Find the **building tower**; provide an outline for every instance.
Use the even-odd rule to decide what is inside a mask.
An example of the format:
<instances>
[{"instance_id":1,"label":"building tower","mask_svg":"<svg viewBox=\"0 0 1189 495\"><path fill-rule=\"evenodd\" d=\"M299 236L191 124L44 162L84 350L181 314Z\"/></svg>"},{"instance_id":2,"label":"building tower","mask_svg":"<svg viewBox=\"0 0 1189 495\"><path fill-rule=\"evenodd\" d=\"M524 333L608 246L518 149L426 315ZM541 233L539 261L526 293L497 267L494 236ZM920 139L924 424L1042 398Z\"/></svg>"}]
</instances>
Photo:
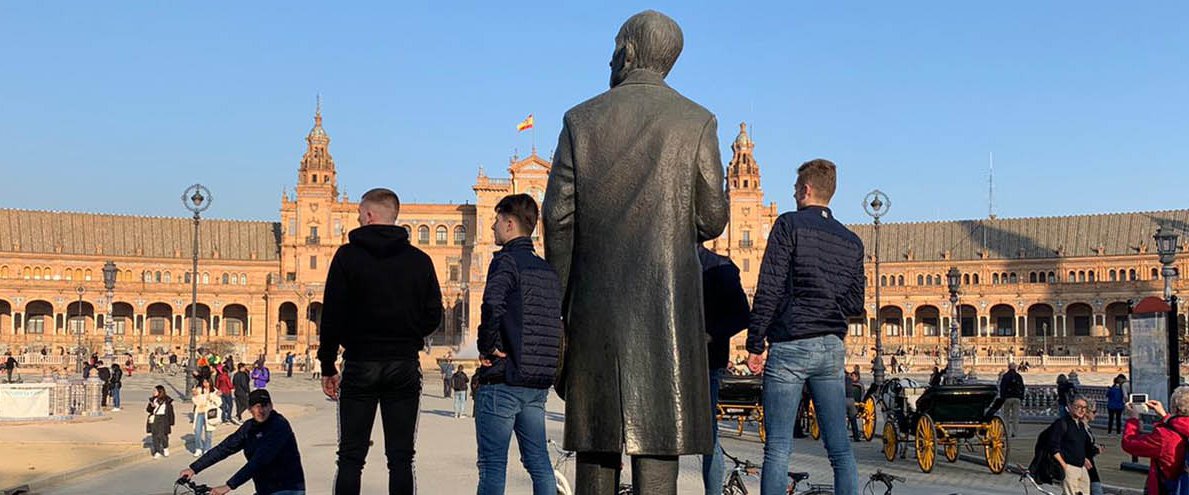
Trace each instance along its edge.
<instances>
[{"instance_id":1,"label":"building tower","mask_svg":"<svg viewBox=\"0 0 1189 495\"><path fill-rule=\"evenodd\" d=\"M714 246L719 253L728 255L740 269L741 281L749 296L753 294L758 278L759 268L769 229L776 216L774 203L768 208L764 208L759 167L753 154L754 143L748 133L746 123L741 123L739 133L732 145L733 154L727 172L727 184L730 207L730 222L724 237L715 241Z\"/></svg>"}]
</instances>

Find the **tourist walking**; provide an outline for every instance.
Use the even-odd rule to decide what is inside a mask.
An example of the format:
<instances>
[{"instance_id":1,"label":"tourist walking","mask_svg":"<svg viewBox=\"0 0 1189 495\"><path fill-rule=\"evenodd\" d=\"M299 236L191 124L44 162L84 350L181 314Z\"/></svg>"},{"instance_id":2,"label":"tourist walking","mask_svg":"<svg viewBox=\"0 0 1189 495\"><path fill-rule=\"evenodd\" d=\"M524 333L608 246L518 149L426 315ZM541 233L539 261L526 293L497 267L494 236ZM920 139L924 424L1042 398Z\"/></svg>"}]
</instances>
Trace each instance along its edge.
<instances>
[{"instance_id":1,"label":"tourist walking","mask_svg":"<svg viewBox=\"0 0 1189 495\"><path fill-rule=\"evenodd\" d=\"M807 387L812 395L827 454L833 468L835 494L857 495L859 491L857 470L851 444L847 437L844 371L845 350L843 339L847 333L847 317L862 314L864 295L863 245L860 238L835 219L828 205L836 187L836 166L828 160L817 159L799 166L795 192L798 211L780 215L772 227L761 267L748 334L749 367L755 372L763 372L762 396L767 434L761 480L761 495L785 494L794 425L803 389Z\"/></svg>"},{"instance_id":2,"label":"tourist walking","mask_svg":"<svg viewBox=\"0 0 1189 495\"><path fill-rule=\"evenodd\" d=\"M266 388L268 383L270 380L270 371L265 365L262 358L260 361L257 361L251 373L254 389Z\"/></svg>"},{"instance_id":3,"label":"tourist walking","mask_svg":"<svg viewBox=\"0 0 1189 495\"><path fill-rule=\"evenodd\" d=\"M154 458L169 457L169 438L172 428L175 423L175 417L173 405L173 400L162 385L157 385L154 390L154 394L149 400L146 410L148 415L145 432L151 434L151 453Z\"/></svg>"},{"instance_id":4,"label":"tourist walking","mask_svg":"<svg viewBox=\"0 0 1189 495\"><path fill-rule=\"evenodd\" d=\"M1189 435L1189 386L1180 386L1174 390L1170 398L1171 415L1166 411L1162 403L1156 400L1150 400L1145 404L1148 410L1158 418L1150 433L1144 433L1144 427L1139 417L1139 412L1130 403L1125 406L1129 418L1126 422L1122 439L1122 448L1126 453L1136 456L1150 458L1149 469L1144 493L1153 494L1180 493L1169 488L1181 489L1181 484L1189 483L1189 479L1185 476L1185 459Z\"/></svg>"},{"instance_id":5,"label":"tourist walking","mask_svg":"<svg viewBox=\"0 0 1189 495\"><path fill-rule=\"evenodd\" d=\"M1056 379L1057 389L1058 410L1059 416L1063 417L1069 414L1070 410L1069 406L1073 397L1077 394L1077 389L1076 384L1069 380L1065 374L1059 374Z\"/></svg>"},{"instance_id":6,"label":"tourist walking","mask_svg":"<svg viewBox=\"0 0 1189 495\"><path fill-rule=\"evenodd\" d=\"M234 387L231 376L228 369L221 364L217 366L218 372L216 376L215 383L216 389L218 390L221 404L222 421L230 423L235 421L231 414L234 397Z\"/></svg>"},{"instance_id":7,"label":"tourist walking","mask_svg":"<svg viewBox=\"0 0 1189 495\"><path fill-rule=\"evenodd\" d=\"M492 226L494 243L502 248L494 254L488 269L482 299L481 319L478 329L477 345L482 364L473 377L481 386L474 395L477 462L479 472L478 495L503 495L505 491L508 451L513 431L517 438L521 461L531 478L533 495L557 495L557 485L550 460L545 425L545 405L557 370L562 340L561 283L554 269L535 253L531 235L537 224L540 209L528 193L503 197L495 207L495 219Z\"/></svg>"},{"instance_id":8,"label":"tourist walking","mask_svg":"<svg viewBox=\"0 0 1189 495\"><path fill-rule=\"evenodd\" d=\"M275 411L268 390L261 389L251 392L249 400L252 419L241 426L212 449L208 451L180 472L180 477L188 479L234 454L241 451L248 462L222 485L213 488L210 495L223 495L246 484L248 480L253 481L256 495L305 495L304 473L297 441L290 423L279 412Z\"/></svg>"},{"instance_id":9,"label":"tourist walking","mask_svg":"<svg viewBox=\"0 0 1189 495\"><path fill-rule=\"evenodd\" d=\"M17 361L12 355L11 351L5 352L5 360L4 367L6 374L6 383L13 383L13 374L15 369L18 365Z\"/></svg>"},{"instance_id":10,"label":"tourist walking","mask_svg":"<svg viewBox=\"0 0 1189 495\"><path fill-rule=\"evenodd\" d=\"M426 339L442 322L442 298L433 262L428 255L410 244L407 230L396 225L400 204L396 194L386 189L374 189L364 194L359 204L359 227L348 234L349 242L339 247L330 264L326 281L318 357L322 364L322 388L327 397L338 400L339 449L334 491L335 495L354 495L360 493L360 478L369 447L377 405L380 409L389 472L388 489L391 494L414 494L414 447L422 380L419 355ZM340 346L344 348L341 375L335 364Z\"/></svg>"},{"instance_id":11,"label":"tourist walking","mask_svg":"<svg viewBox=\"0 0 1189 495\"><path fill-rule=\"evenodd\" d=\"M295 358L294 354L291 352L287 352L283 362L283 365L286 371L286 377L290 378L292 377Z\"/></svg>"},{"instance_id":12,"label":"tourist walking","mask_svg":"<svg viewBox=\"0 0 1189 495\"><path fill-rule=\"evenodd\" d=\"M731 338L747 327L750 311L746 294L741 284L739 269L730 258L715 253L699 245L698 252L702 273L703 303L705 326L709 339L707 346L710 392L710 411L713 418L718 416L717 406L722 376L730 363L729 359ZM725 470L723 457L718 438L718 422L713 420L712 431L714 442L713 454L702 456L702 477L705 493L709 495L721 495Z\"/></svg>"},{"instance_id":13,"label":"tourist walking","mask_svg":"<svg viewBox=\"0 0 1189 495\"><path fill-rule=\"evenodd\" d=\"M443 392L443 398L450 398L452 394L451 378L454 372L455 367L452 361L453 357L452 351L448 351L444 358L440 360L439 367L442 374Z\"/></svg>"},{"instance_id":14,"label":"tourist walking","mask_svg":"<svg viewBox=\"0 0 1189 495\"><path fill-rule=\"evenodd\" d=\"M454 418L460 418L466 416L465 412L468 392L468 386L470 379L465 372L465 366L459 365L451 378L454 402Z\"/></svg>"},{"instance_id":15,"label":"tourist walking","mask_svg":"<svg viewBox=\"0 0 1189 495\"><path fill-rule=\"evenodd\" d=\"M95 371L95 375L101 382L101 407L106 408L110 392L111 369L101 360L97 360L94 367Z\"/></svg>"},{"instance_id":16,"label":"tourist walking","mask_svg":"<svg viewBox=\"0 0 1189 495\"><path fill-rule=\"evenodd\" d=\"M1013 362L1008 364L1008 369L1001 377L999 383L999 395L1003 402L1002 410L1004 418L1007 424L1007 431L1010 437L1015 437L1018 430L1020 411L1026 388L1022 377L1017 370L1017 364Z\"/></svg>"},{"instance_id":17,"label":"tourist walking","mask_svg":"<svg viewBox=\"0 0 1189 495\"><path fill-rule=\"evenodd\" d=\"M244 421L244 413L248 408L248 395L252 389L252 385L251 378L248 374L248 363L239 363L239 368L231 378L231 385L235 395L235 417L236 421Z\"/></svg>"},{"instance_id":18,"label":"tourist walking","mask_svg":"<svg viewBox=\"0 0 1189 495\"><path fill-rule=\"evenodd\" d=\"M112 400L113 412L117 412L121 410L121 399L122 379L124 374L119 365L113 365L110 372L109 387L109 394Z\"/></svg>"},{"instance_id":19,"label":"tourist walking","mask_svg":"<svg viewBox=\"0 0 1189 495\"><path fill-rule=\"evenodd\" d=\"M1117 434L1122 434L1122 425L1121 418L1125 408L1125 394L1122 387L1122 382L1117 376L1107 391L1108 428L1107 433L1110 434L1113 432Z\"/></svg>"},{"instance_id":20,"label":"tourist walking","mask_svg":"<svg viewBox=\"0 0 1189 495\"><path fill-rule=\"evenodd\" d=\"M1093 444L1084 424L1088 409L1088 399L1076 395L1069 403L1067 414L1057 419L1052 432L1048 439L1048 452L1057 462L1064 474L1062 486L1065 495L1090 495L1090 482L1088 470L1092 465L1090 458L1093 454Z\"/></svg>"},{"instance_id":21,"label":"tourist walking","mask_svg":"<svg viewBox=\"0 0 1189 495\"><path fill-rule=\"evenodd\" d=\"M194 456L198 457L205 451L209 450L211 446L211 436L220 420L220 415L219 411L220 403L218 392L211 384L208 379L200 382L193 390L191 399L193 407L192 421L194 425Z\"/></svg>"}]
</instances>

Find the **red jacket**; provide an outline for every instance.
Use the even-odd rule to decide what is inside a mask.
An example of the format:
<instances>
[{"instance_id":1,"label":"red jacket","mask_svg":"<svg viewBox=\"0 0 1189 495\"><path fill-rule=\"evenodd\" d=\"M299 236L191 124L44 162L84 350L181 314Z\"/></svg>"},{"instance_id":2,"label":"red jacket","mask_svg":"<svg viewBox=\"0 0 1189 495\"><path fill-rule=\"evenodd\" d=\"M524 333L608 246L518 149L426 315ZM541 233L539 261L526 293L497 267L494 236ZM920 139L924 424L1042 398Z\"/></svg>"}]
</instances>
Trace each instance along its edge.
<instances>
[{"instance_id":1,"label":"red jacket","mask_svg":"<svg viewBox=\"0 0 1189 495\"><path fill-rule=\"evenodd\" d=\"M1130 454L1151 459L1145 494L1163 494L1159 480L1179 476L1185 461L1186 445L1182 435L1189 436L1189 417L1169 415L1157 422L1151 433L1141 433L1141 426L1138 419L1129 419L1125 425L1122 441L1122 449ZM1157 477L1157 469L1161 471Z\"/></svg>"},{"instance_id":2,"label":"red jacket","mask_svg":"<svg viewBox=\"0 0 1189 495\"><path fill-rule=\"evenodd\" d=\"M222 395L226 395L231 394L234 389L230 376L226 373L219 373L216 379L216 387Z\"/></svg>"}]
</instances>

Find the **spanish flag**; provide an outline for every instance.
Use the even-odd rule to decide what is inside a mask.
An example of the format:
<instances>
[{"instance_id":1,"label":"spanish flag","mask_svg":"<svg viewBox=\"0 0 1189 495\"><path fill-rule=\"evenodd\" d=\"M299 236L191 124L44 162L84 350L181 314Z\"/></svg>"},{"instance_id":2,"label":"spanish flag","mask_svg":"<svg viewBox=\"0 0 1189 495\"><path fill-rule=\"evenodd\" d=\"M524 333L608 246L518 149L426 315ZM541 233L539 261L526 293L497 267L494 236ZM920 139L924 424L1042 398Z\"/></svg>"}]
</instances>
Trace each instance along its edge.
<instances>
[{"instance_id":1,"label":"spanish flag","mask_svg":"<svg viewBox=\"0 0 1189 495\"><path fill-rule=\"evenodd\" d=\"M529 114L524 120L517 125L518 132L533 128L534 124L534 119L532 114Z\"/></svg>"}]
</instances>

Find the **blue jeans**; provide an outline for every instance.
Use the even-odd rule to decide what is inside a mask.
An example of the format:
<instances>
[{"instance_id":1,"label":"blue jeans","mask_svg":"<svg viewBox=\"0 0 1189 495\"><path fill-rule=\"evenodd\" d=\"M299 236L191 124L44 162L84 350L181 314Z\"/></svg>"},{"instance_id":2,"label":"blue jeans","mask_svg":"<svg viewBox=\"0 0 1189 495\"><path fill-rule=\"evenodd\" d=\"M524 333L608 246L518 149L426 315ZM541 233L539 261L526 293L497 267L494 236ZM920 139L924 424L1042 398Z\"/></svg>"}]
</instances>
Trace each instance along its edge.
<instances>
[{"instance_id":1,"label":"blue jeans","mask_svg":"<svg viewBox=\"0 0 1189 495\"><path fill-rule=\"evenodd\" d=\"M201 450L204 452L211 450L211 432L207 431L206 426L206 420L205 413L201 412L197 412L195 415L194 446L195 450Z\"/></svg>"},{"instance_id":2,"label":"blue jeans","mask_svg":"<svg viewBox=\"0 0 1189 495\"><path fill-rule=\"evenodd\" d=\"M856 465L846 427L846 404L844 384L844 364L845 350L841 339L833 334L792 341L776 343L770 346L763 376L763 402L767 435L764 451L764 461L761 478L761 495L782 495L786 493L789 480L787 474L792 449L793 431L803 387L807 385L814 401L816 414L827 453L834 472L834 493L838 495L859 495L859 485Z\"/></svg>"},{"instance_id":3,"label":"blue jeans","mask_svg":"<svg viewBox=\"0 0 1189 495\"><path fill-rule=\"evenodd\" d=\"M455 417L459 417L465 414L467 391L454 391L454 411Z\"/></svg>"},{"instance_id":4,"label":"blue jeans","mask_svg":"<svg viewBox=\"0 0 1189 495\"><path fill-rule=\"evenodd\" d=\"M229 393L221 395L221 406L222 422L230 422L232 418L231 412L232 410L233 400L232 393Z\"/></svg>"},{"instance_id":5,"label":"blue jeans","mask_svg":"<svg viewBox=\"0 0 1189 495\"><path fill-rule=\"evenodd\" d=\"M508 450L512 432L516 434L522 463L533 480L533 495L555 495L558 489L549 456L545 426L545 404L549 393L548 389L537 389L499 384L488 384L480 387L475 397L475 416L479 472L478 495L503 495L505 490Z\"/></svg>"},{"instance_id":6,"label":"blue jeans","mask_svg":"<svg viewBox=\"0 0 1189 495\"><path fill-rule=\"evenodd\" d=\"M723 482L725 467L718 434L717 407L722 374L724 370L719 368L709 370L709 377L712 423L712 430L714 441L714 454L703 456L702 465L702 476L706 495L721 495L723 491Z\"/></svg>"},{"instance_id":7,"label":"blue jeans","mask_svg":"<svg viewBox=\"0 0 1189 495\"><path fill-rule=\"evenodd\" d=\"M121 387L119 386L115 386L110 389L111 396L114 409L115 408L121 408L121 397L120 393Z\"/></svg>"}]
</instances>

